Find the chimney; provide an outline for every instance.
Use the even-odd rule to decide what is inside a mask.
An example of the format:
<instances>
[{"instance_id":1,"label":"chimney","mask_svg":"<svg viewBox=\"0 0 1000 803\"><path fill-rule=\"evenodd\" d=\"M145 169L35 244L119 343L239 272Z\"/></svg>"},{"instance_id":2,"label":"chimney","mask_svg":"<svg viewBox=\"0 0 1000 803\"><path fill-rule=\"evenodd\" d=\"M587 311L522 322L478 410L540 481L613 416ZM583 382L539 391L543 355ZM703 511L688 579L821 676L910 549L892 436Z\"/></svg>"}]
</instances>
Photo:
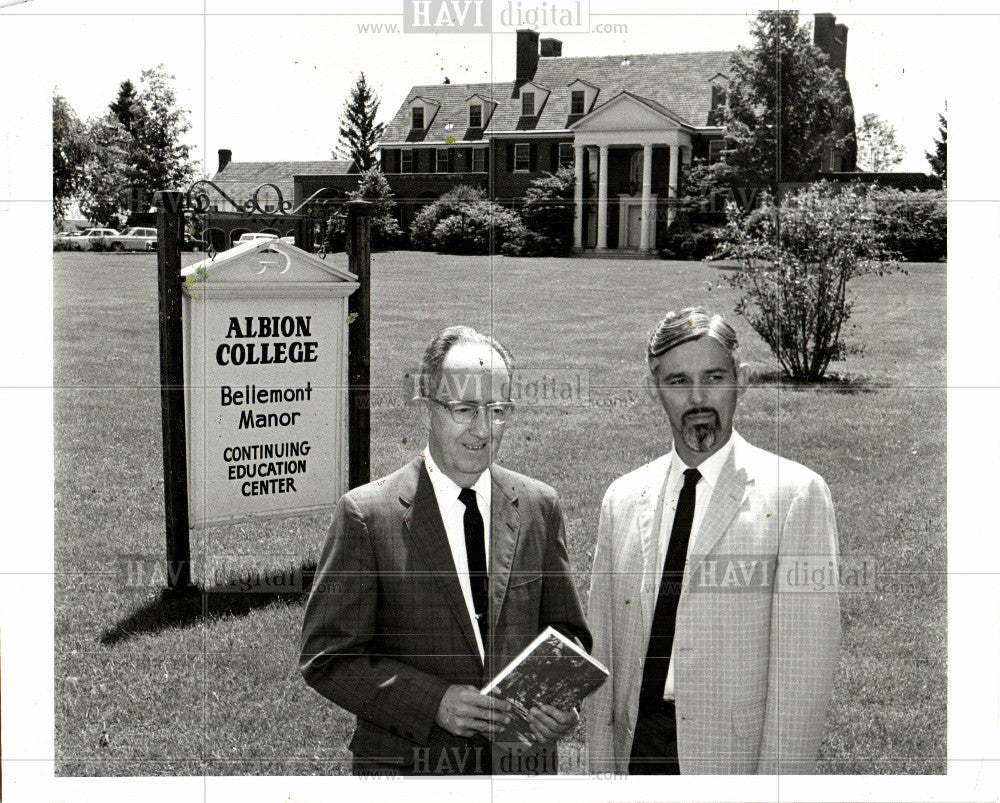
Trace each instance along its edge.
<instances>
[{"instance_id":1,"label":"chimney","mask_svg":"<svg viewBox=\"0 0 1000 803\"><path fill-rule=\"evenodd\" d=\"M560 57L562 53L562 41L552 38L545 38L540 40L540 55L543 57Z\"/></svg>"},{"instance_id":2,"label":"chimney","mask_svg":"<svg viewBox=\"0 0 1000 803\"><path fill-rule=\"evenodd\" d=\"M836 58L831 57L831 63L833 67L838 68L846 75L846 56L848 28L845 24L839 24L834 27L835 34L834 38L836 45L837 54Z\"/></svg>"},{"instance_id":3,"label":"chimney","mask_svg":"<svg viewBox=\"0 0 1000 803\"><path fill-rule=\"evenodd\" d=\"M836 24L836 16L830 13L819 13L815 15L814 30L814 45L829 56L829 66L833 69L840 69L846 76L846 50L848 27L843 24Z\"/></svg>"},{"instance_id":4,"label":"chimney","mask_svg":"<svg viewBox=\"0 0 1000 803\"><path fill-rule=\"evenodd\" d=\"M229 149L218 149L218 171L222 171L232 160L232 151Z\"/></svg>"},{"instance_id":5,"label":"chimney","mask_svg":"<svg viewBox=\"0 0 1000 803\"><path fill-rule=\"evenodd\" d=\"M535 31L526 29L516 31L516 84L522 84L528 82L534 77L538 62L539 54L539 34Z\"/></svg>"}]
</instances>

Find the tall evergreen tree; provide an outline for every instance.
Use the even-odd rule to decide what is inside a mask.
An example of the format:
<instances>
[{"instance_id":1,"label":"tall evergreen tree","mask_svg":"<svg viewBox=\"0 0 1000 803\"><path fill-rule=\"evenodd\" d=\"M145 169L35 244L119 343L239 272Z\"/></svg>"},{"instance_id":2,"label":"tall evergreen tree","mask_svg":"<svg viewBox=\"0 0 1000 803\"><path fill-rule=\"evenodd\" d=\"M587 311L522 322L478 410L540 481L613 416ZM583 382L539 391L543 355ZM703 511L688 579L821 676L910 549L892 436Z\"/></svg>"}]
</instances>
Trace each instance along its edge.
<instances>
[{"instance_id":1,"label":"tall evergreen tree","mask_svg":"<svg viewBox=\"0 0 1000 803\"><path fill-rule=\"evenodd\" d=\"M363 71L357 80L341 118L339 132L340 136L339 145L342 153L354 159L363 172L376 165L375 148L384 130L384 125L375 121L380 102L371 87L367 84Z\"/></svg>"},{"instance_id":2,"label":"tall evergreen tree","mask_svg":"<svg viewBox=\"0 0 1000 803\"><path fill-rule=\"evenodd\" d=\"M939 113L939 129L938 134L939 138L934 140L935 149L933 155L930 151L924 153L931 167L932 174L944 181L947 181L947 121L945 116Z\"/></svg>"},{"instance_id":3,"label":"tall evergreen tree","mask_svg":"<svg viewBox=\"0 0 1000 803\"><path fill-rule=\"evenodd\" d=\"M116 100L110 104L110 110L121 123L126 131L132 132L135 120L135 107L138 101L134 85L128 78L121 82Z\"/></svg>"},{"instance_id":4,"label":"tall evergreen tree","mask_svg":"<svg viewBox=\"0 0 1000 803\"><path fill-rule=\"evenodd\" d=\"M722 117L727 130L727 163L740 183L777 189L778 182L811 180L821 167L828 147L843 147L852 134L837 136L836 131L846 130L851 111L842 76L828 65L829 57L811 43L811 28L798 25L798 11L761 11L752 25L751 32L755 42L752 48L739 47L733 57L731 82Z\"/></svg>"}]
</instances>

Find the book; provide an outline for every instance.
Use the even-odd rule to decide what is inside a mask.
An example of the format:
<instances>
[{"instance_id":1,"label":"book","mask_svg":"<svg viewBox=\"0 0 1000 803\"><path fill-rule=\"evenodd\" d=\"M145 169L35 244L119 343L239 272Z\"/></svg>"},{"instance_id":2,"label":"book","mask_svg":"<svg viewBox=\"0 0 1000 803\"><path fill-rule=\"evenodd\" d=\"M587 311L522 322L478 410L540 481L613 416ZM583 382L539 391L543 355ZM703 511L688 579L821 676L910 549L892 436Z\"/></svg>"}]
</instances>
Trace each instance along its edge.
<instances>
[{"instance_id":1,"label":"book","mask_svg":"<svg viewBox=\"0 0 1000 803\"><path fill-rule=\"evenodd\" d=\"M490 694L511 703L510 721L502 732L492 737L495 742L519 742L531 746L536 743L530 727L528 713L531 708L546 704L566 712L579 706L585 698L603 684L609 675L608 670L573 641L550 626L540 634L481 690L481 694Z\"/></svg>"}]
</instances>

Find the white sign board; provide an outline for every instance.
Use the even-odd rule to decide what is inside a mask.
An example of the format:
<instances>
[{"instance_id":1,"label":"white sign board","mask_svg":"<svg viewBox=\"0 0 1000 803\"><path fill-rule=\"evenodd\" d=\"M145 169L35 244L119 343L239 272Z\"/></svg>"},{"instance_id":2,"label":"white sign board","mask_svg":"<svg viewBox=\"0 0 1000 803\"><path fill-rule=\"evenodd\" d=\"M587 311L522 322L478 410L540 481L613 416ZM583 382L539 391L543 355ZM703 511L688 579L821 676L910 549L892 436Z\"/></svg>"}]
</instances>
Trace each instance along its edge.
<instances>
[{"instance_id":1,"label":"white sign board","mask_svg":"<svg viewBox=\"0 0 1000 803\"><path fill-rule=\"evenodd\" d=\"M189 519L192 527L332 509L347 486L347 298L358 286L355 275L319 259L291 244L254 240L185 269L183 314Z\"/></svg>"}]
</instances>

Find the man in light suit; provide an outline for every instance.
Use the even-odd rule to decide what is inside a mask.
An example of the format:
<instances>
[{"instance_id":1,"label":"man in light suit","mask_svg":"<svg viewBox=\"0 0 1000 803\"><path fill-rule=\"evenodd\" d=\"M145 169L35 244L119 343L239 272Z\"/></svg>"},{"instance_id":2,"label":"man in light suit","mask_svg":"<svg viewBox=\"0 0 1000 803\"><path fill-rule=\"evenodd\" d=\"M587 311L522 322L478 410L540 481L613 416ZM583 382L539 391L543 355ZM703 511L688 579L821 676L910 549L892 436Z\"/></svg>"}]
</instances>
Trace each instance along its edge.
<instances>
[{"instance_id":1,"label":"man in light suit","mask_svg":"<svg viewBox=\"0 0 1000 803\"><path fill-rule=\"evenodd\" d=\"M603 499L587 615L594 634L594 656L608 666L612 676L587 702L587 738L591 771L654 774L808 773L814 770L838 656L840 629L837 587L807 586L801 580L808 567L836 567L836 529L830 491L821 477L805 467L750 445L733 430L733 417L748 382L748 366L738 363L736 332L720 317L698 307L669 313L648 341L649 388L666 412L673 436L673 451L613 482Z\"/></svg>"},{"instance_id":2,"label":"man in light suit","mask_svg":"<svg viewBox=\"0 0 1000 803\"><path fill-rule=\"evenodd\" d=\"M530 748L492 743L489 739L507 720L508 703L477 692L549 624L589 649L591 640L571 574L566 550L563 517L555 492L543 483L493 464L510 414L510 356L500 343L467 327L450 327L435 338L424 353L419 382L428 420L429 447L407 465L388 476L348 492L338 503L304 616L300 668L307 682L329 700L358 716L351 745L354 774L483 774L556 772L555 741L575 727L579 714L544 706L530 713L537 744Z\"/></svg>"}]
</instances>

